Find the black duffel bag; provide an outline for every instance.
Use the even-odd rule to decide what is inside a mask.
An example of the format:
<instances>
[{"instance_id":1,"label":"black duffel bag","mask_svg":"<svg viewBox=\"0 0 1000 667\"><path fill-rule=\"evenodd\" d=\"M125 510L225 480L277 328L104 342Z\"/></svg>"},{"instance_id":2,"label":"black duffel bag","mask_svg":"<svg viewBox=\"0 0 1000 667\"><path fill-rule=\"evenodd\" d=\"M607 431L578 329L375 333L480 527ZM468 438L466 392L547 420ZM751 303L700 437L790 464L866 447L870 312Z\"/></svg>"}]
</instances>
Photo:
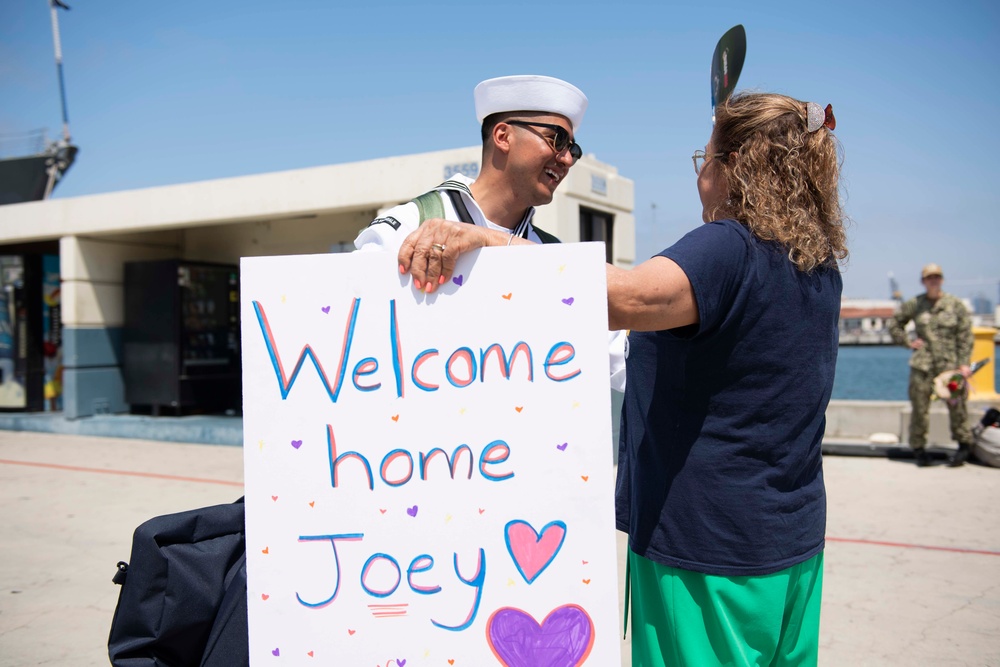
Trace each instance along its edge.
<instances>
[{"instance_id":1,"label":"black duffel bag","mask_svg":"<svg viewBox=\"0 0 1000 667\"><path fill-rule=\"evenodd\" d=\"M185 667L195 665L205 667L249 665L246 587L245 518L243 498L234 503L211 506L149 519L135 530L129 563L120 562L113 581L121 587L108 641L110 663L116 667Z\"/></svg>"}]
</instances>

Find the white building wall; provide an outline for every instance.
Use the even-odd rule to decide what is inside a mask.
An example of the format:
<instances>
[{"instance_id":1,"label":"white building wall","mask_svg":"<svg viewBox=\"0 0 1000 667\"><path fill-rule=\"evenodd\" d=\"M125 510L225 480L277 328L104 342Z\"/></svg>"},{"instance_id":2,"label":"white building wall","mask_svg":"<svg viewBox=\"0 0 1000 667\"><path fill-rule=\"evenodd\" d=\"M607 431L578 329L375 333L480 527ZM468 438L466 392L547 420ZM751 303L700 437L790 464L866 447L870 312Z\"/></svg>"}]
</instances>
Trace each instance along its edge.
<instances>
[{"instance_id":1,"label":"white building wall","mask_svg":"<svg viewBox=\"0 0 1000 667\"><path fill-rule=\"evenodd\" d=\"M191 228L184 231L181 256L185 259L213 262L238 264L240 257L309 254L336 252L348 248L353 250L353 239L375 216L375 209L364 210L290 219L269 220L225 225L215 225Z\"/></svg>"},{"instance_id":2,"label":"white building wall","mask_svg":"<svg viewBox=\"0 0 1000 667\"><path fill-rule=\"evenodd\" d=\"M90 237L68 235L60 240L60 265L62 285L62 318L64 327L120 327L124 321L123 308L123 268L125 262L176 258L181 250L182 235L178 232L155 232L156 233L120 234Z\"/></svg>"}]
</instances>

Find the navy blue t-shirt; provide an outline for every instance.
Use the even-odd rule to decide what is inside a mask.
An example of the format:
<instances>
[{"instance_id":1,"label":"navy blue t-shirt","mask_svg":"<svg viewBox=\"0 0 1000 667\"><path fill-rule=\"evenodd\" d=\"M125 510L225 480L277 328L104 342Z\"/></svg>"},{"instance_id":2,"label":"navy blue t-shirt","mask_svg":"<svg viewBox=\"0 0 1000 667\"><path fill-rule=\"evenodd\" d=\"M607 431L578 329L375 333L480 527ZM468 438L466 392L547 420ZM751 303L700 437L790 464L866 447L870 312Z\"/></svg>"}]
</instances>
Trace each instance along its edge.
<instances>
[{"instance_id":1,"label":"navy blue t-shirt","mask_svg":"<svg viewBox=\"0 0 1000 667\"><path fill-rule=\"evenodd\" d=\"M616 502L618 529L629 533L633 552L668 566L723 576L764 575L796 565L819 553L824 547L826 500L821 461L821 443L835 371L842 279L836 266L803 273L792 264L785 249L752 236L742 224L729 220L702 225L659 254L676 262L689 279L698 308L699 324L667 331L630 333L628 340L627 384L622 415Z\"/></svg>"}]
</instances>

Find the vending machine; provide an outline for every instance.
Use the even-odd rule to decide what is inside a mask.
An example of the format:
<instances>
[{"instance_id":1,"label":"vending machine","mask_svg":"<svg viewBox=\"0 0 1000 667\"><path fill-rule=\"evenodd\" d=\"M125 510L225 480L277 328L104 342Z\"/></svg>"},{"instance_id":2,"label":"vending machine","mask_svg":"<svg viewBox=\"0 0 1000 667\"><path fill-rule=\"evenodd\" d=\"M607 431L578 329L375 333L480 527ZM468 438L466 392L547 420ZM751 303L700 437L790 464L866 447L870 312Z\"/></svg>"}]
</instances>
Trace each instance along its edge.
<instances>
[{"instance_id":1,"label":"vending machine","mask_svg":"<svg viewBox=\"0 0 1000 667\"><path fill-rule=\"evenodd\" d=\"M164 407L173 414L192 413L239 412L242 401L240 342L239 275L237 266L174 259L125 263L125 321L123 333L123 372L126 400L135 412L163 413Z\"/></svg>"},{"instance_id":2,"label":"vending machine","mask_svg":"<svg viewBox=\"0 0 1000 667\"><path fill-rule=\"evenodd\" d=\"M61 409L61 320L58 306L59 294L59 256L35 254L0 255L0 411L37 411ZM47 392L52 391L53 401L45 401Z\"/></svg>"}]
</instances>

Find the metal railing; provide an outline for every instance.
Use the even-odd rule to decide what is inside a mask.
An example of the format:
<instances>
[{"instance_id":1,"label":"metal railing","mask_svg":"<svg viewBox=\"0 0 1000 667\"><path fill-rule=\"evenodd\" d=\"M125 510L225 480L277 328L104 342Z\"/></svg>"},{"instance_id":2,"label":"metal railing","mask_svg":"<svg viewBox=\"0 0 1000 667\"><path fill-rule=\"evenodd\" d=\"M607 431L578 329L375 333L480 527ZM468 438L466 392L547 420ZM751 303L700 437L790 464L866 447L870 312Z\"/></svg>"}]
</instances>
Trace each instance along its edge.
<instances>
[{"instance_id":1,"label":"metal railing","mask_svg":"<svg viewBox=\"0 0 1000 667\"><path fill-rule=\"evenodd\" d=\"M44 153L49 145L47 128L43 128L25 132L9 133L0 133L0 159L37 155Z\"/></svg>"}]
</instances>

